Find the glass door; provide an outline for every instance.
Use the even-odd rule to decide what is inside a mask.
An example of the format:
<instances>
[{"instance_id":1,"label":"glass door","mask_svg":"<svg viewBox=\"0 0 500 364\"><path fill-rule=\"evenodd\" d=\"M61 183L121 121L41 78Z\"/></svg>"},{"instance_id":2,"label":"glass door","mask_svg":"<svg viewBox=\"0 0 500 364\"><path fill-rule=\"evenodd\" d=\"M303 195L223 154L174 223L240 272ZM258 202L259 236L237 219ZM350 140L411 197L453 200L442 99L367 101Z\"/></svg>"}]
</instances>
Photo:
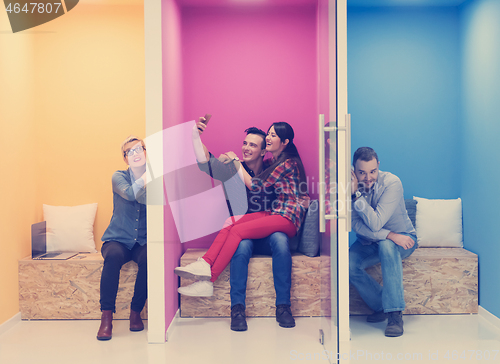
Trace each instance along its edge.
<instances>
[{"instance_id":1,"label":"glass door","mask_svg":"<svg viewBox=\"0 0 500 364\"><path fill-rule=\"evenodd\" d=\"M347 363L349 359L349 319L348 246L348 234L351 222L350 207L350 117L347 113L347 27L346 0L326 0L319 3L319 69L320 73L319 92L319 147L320 181L325 188L320 188L320 229L322 236L320 255L321 289L321 317L320 340L324 347L324 356L328 356L330 363Z\"/></svg>"},{"instance_id":2,"label":"glass door","mask_svg":"<svg viewBox=\"0 0 500 364\"><path fill-rule=\"evenodd\" d=\"M319 144L319 179L320 183L319 204L321 241L320 250L320 270L321 278L320 287L321 319L319 335L320 341L324 348L324 357L328 357L330 363L337 363L336 356L338 352L338 333L337 276L337 219L328 220L324 216L332 214L332 204L337 198L336 186L337 180L337 170L336 103L336 89L335 10L336 0L318 0L318 39L319 45L318 54L319 60L318 64L319 70Z\"/></svg>"},{"instance_id":3,"label":"glass door","mask_svg":"<svg viewBox=\"0 0 500 364\"><path fill-rule=\"evenodd\" d=\"M320 287L321 309L321 319L320 340L324 347L325 353L331 363L337 363L339 330L338 311L338 221L336 212L337 188L338 177L337 170L337 123L333 121L325 123L325 117L322 113L319 118L320 144L320 181L324 182L324 187L320 192L320 229L321 235L320 258L320 268L321 278Z\"/></svg>"}]
</instances>

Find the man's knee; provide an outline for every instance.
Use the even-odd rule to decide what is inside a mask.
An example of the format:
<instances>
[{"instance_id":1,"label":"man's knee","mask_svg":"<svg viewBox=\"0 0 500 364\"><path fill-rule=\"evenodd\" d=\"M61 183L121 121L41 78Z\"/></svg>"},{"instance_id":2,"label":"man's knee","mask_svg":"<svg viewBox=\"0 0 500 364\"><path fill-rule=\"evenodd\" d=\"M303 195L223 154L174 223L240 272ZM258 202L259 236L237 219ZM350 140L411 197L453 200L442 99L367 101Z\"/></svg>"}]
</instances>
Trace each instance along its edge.
<instances>
[{"instance_id":1,"label":"man's knee","mask_svg":"<svg viewBox=\"0 0 500 364\"><path fill-rule=\"evenodd\" d=\"M290 252L289 247L289 240L287 235L281 232L276 232L269 236L269 243L273 252L284 253L288 253Z\"/></svg>"},{"instance_id":2,"label":"man's knee","mask_svg":"<svg viewBox=\"0 0 500 364\"><path fill-rule=\"evenodd\" d=\"M356 275L362 273L361 262L360 256L355 252L350 250L349 253L349 275L351 276Z\"/></svg>"},{"instance_id":3,"label":"man's knee","mask_svg":"<svg viewBox=\"0 0 500 364\"><path fill-rule=\"evenodd\" d=\"M351 255L350 253L349 256L349 275L355 275L359 270L359 266L358 268L357 262Z\"/></svg>"},{"instance_id":4,"label":"man's knee","mask_svg":"<svg viewBox=\"0 0 500 364\"><path fill-rule=\"evenodd\" d=\"M388 256L398 253L399 255L398 247L394 242L388 239L386 239L378 242L378 244L379 256L383 255Z\"/></svg>"},{"instance_id":5,"label":"man's knee","mask_svg":"<svg viewBox=\"0 0 500 364\"><path fill-rule=\"evenodd\" d=\"M240 242L236 251L233 256L233 259L244 258L250 258L253 252L253 241L249 239L245 239Z\"/></svg>"}]
</instances>

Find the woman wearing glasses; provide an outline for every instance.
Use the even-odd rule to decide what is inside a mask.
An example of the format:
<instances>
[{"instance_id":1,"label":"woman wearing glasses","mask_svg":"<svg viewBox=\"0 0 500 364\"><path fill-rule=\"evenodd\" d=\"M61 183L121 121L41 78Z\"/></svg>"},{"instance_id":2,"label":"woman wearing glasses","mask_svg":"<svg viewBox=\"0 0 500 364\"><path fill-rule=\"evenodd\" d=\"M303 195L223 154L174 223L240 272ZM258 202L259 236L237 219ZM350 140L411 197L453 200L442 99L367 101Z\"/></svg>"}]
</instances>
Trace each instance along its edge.
<instances>
[{"instance_id":1,"label":"woman wearing glasses","mask_svg":"<svg viewBox=\"0 0 500 364\"><path fill-rule=\"evenodd\" d=\"M104 261L100 286L101 324L97 336L97 340L110 340L112 335L112 318L114 313L121 266L131 260L138 264L138 270L130 312L130 331L140 331L144 329L140 314L147 298L147 268L146 223L146 150L143 140L134 136L129 136L120 146L125 163L130 167L126 170L118 170L112 175L113 198L113 214L109 225L102 238L103 244L101 250Z\"/></svg>"}]
</instances>

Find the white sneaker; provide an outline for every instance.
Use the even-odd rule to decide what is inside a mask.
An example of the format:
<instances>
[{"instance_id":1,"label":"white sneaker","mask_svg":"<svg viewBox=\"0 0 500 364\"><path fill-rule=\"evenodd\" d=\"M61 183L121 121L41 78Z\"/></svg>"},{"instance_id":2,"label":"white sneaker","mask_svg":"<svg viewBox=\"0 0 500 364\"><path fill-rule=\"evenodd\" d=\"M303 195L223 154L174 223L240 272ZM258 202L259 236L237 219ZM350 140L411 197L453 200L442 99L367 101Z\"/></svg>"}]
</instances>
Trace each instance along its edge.
<instances>
[{"instance_id":1,"label":"white sneaker","mask_svg":"<svg viewBox=\"0 0 500 364\"><path fill-rule=\"evenodd\" d=\"M204 259L200 257L197 261L189 264L183 267L178 267L174 269L175 274L179 275L180 277L197 280L206 281L211 279L211 267Z\"/></svg>"},{"instance_id":2,"label":"white sneaker","mask_svg":"<svg viewBox=\"0 0 500 364\"><path fill-rule=\"evenodd\" d=\"M213 283L210 281L198 281L190 285L178 288L178 292L183 295L189 296L202 297L208 297L213 295Z\"/></svg>"}]
</instances>

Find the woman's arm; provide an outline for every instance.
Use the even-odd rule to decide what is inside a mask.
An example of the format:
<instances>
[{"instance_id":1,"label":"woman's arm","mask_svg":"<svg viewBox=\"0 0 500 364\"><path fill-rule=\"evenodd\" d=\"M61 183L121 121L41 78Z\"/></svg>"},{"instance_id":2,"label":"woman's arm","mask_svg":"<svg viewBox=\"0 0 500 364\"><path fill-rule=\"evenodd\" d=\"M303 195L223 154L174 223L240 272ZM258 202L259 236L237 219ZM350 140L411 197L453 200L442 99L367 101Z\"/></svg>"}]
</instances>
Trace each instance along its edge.
<instances>
[{"instance_id":1,"label":"woman's arm","mask_svg":"<svg viewBox=\"0 0 500 364\"><path fill-rule=\"evenodd\" d=\"M145 205L146 201L145 184L140 184L141 179L139 179L135 182L131 184L130 174L127 177L128 171L116 171L112 177L112 181L113 191L126 200L131 201L137 201Z\"/></svg>"},{"instance_id":2,"label":"woman's arm","mask_svg":"<svg viewBox=\"0 0 500 364\"><path fill-rule=\"evenodd\" d=\"M145 171L143 175L132 183L132 188L134 192L135 198L139 201L145 193L147 181L147 171Z\"/></svg>"},{"instance_id":3,"label":"woman's arm","mask_svg":"<svg viewBox=\"0 0 500 364\"><path fill-rule=\"evenodd\" d=\"M306 201L300 201L300 183L299 172L295 162L288 159L276 166L276 167L267 178L265 181L256 178L252 180L253 184L253 189L265 188L267 189L273 186L275 191L280 194L284 194L288 195L290 199L294 199L301 203Z\"/></svg>"},{"instance_id":4,"label":"woman's arm","mask_svg":"<svg viewBox=\"0 0 500 364\"><path fill-rule=\"evenodd\" d=\"M254 188L263 186L268 187L275 184L279 181L285 181L289 178L288 174L292 173L295 168L291 164L290 160L288 159L280 163L275 168L264 181L256 179L253 182Z\"/></svg>"}]
</instances>

